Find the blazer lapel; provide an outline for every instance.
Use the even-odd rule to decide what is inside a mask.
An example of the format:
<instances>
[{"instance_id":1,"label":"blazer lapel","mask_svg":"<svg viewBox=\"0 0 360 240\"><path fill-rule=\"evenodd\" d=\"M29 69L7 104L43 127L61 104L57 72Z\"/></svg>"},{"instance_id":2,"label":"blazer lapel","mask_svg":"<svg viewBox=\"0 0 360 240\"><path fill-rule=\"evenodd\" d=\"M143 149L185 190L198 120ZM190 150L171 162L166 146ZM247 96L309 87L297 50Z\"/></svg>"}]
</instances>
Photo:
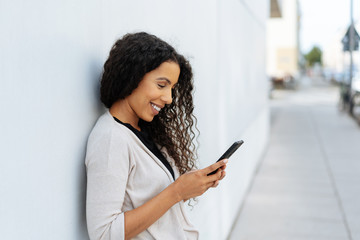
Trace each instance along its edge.
<instances>
[{"instance_id":1,"label":"blazer lapel","mask_svg":"<svg viewBox=\"0 0 360 240\"><path fill-rule=\"evenodd\" d=\"M156 157L141 141L131 130L126 127L121 125L121 127L125 128L130 137L140 146L142 150L143 150L156 162L159 167L163 169L163 170L167 175L171 183L175 181L174 180L171 173L161 161L161 160ZM176 169L172 169L174 170L175 178L176 180ZM169 162L171 167L172 165L174 165Z\"/></svg>"}]
</instances>

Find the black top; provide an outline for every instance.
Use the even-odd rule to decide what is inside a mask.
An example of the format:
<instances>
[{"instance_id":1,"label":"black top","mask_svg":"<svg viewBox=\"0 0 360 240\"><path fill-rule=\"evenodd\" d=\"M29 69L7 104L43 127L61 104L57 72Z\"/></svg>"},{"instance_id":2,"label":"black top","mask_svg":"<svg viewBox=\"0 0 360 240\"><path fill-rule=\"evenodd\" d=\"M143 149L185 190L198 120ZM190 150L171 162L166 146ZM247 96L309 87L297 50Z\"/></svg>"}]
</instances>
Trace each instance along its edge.
<instances>
[{"instance_id":1,"label":"black top","mask_svg":"<svg viewBox=\"0 0 360 240\"><path fill-rule=\"evenodd\" d=\"M132 131L147 148L162 162L169 171L175 181L174 172L171 166L167 160L161 152L157 147L149 134L145 131L140 131L135 128L132 126L130 124L121 122L120 120L115 117L113 117L117 122L125 126Z\"/></svg>"}]
</instances>

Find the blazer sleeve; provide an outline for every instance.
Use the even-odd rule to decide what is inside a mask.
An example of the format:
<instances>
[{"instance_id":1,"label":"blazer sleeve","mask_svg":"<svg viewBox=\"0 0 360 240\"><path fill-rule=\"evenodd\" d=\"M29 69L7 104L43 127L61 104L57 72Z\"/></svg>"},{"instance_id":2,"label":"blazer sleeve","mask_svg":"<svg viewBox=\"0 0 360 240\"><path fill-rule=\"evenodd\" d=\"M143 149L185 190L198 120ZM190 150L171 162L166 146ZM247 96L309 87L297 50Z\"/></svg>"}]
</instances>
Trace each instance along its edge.
<instances>
[{"instance_id":1,"label":"blazer sleeve","mask_svg":"<svg viewBox=\"0 0 360 240\"><path fill-rule=\"evenodd\" d=\"M99 141L91 141L96 143L88 143L88 147L86 155L87 177L87 188L86 211L87 226L90 240L119 240L124 239L125 235L124 218L124 214L122 210L127 182L130 169L130 160L128 148L126 142L110 133L111 136L103 138Z\"/></svg>"}]
</instances>

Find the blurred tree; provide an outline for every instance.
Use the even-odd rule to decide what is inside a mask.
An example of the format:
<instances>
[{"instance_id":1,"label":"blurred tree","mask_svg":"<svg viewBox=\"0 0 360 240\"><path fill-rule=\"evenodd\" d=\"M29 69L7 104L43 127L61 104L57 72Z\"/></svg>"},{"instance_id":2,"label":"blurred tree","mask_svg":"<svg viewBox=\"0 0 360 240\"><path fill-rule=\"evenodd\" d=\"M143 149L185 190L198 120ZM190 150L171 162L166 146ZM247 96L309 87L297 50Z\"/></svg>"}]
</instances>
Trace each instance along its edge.
<instances>
[{"instance_id":1,"label":"blurred tree","mask_svg":"<svg viewBox=\"0 0 360 240\"><path fill-rule=\"evenodd\" d=\"M306 60L307 66L313 67L312 66L316 63L320 63L322 66L322 52L320 48L316 46L314 46L308 53L304 55L304 56Z\"/></svg>"}]
</instances>

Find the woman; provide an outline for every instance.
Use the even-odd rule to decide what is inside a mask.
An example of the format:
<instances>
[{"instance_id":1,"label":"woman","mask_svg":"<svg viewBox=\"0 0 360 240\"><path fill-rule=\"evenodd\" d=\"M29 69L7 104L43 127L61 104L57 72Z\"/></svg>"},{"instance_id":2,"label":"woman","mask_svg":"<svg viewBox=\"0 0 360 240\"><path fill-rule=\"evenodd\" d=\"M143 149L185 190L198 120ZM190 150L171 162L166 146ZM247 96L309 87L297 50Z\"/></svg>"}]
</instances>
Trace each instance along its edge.
<instances>
[{"instance_id":1,"label":"woman","mask_svg":"<svg viewBox=\"0 0 360 240\"><path fill-rule=\"evenodd\" d=\"M193 130L192 70L188 61L168 44L155 36L142 32L126 35L115 43L105 64L101 84L101 100L109 110L99 118L89 137L86 156L87 178L87 222L90 239L186 239L198 239L198 233L188 220L184 211L184 201L201 195L211 187L216 187L225 174L226 159L201 170L193 170L195 166L194 146L192 142L194 135ZM206 176L211 172L219 168L215 175Z\"/></svg>"}]
</instances>

